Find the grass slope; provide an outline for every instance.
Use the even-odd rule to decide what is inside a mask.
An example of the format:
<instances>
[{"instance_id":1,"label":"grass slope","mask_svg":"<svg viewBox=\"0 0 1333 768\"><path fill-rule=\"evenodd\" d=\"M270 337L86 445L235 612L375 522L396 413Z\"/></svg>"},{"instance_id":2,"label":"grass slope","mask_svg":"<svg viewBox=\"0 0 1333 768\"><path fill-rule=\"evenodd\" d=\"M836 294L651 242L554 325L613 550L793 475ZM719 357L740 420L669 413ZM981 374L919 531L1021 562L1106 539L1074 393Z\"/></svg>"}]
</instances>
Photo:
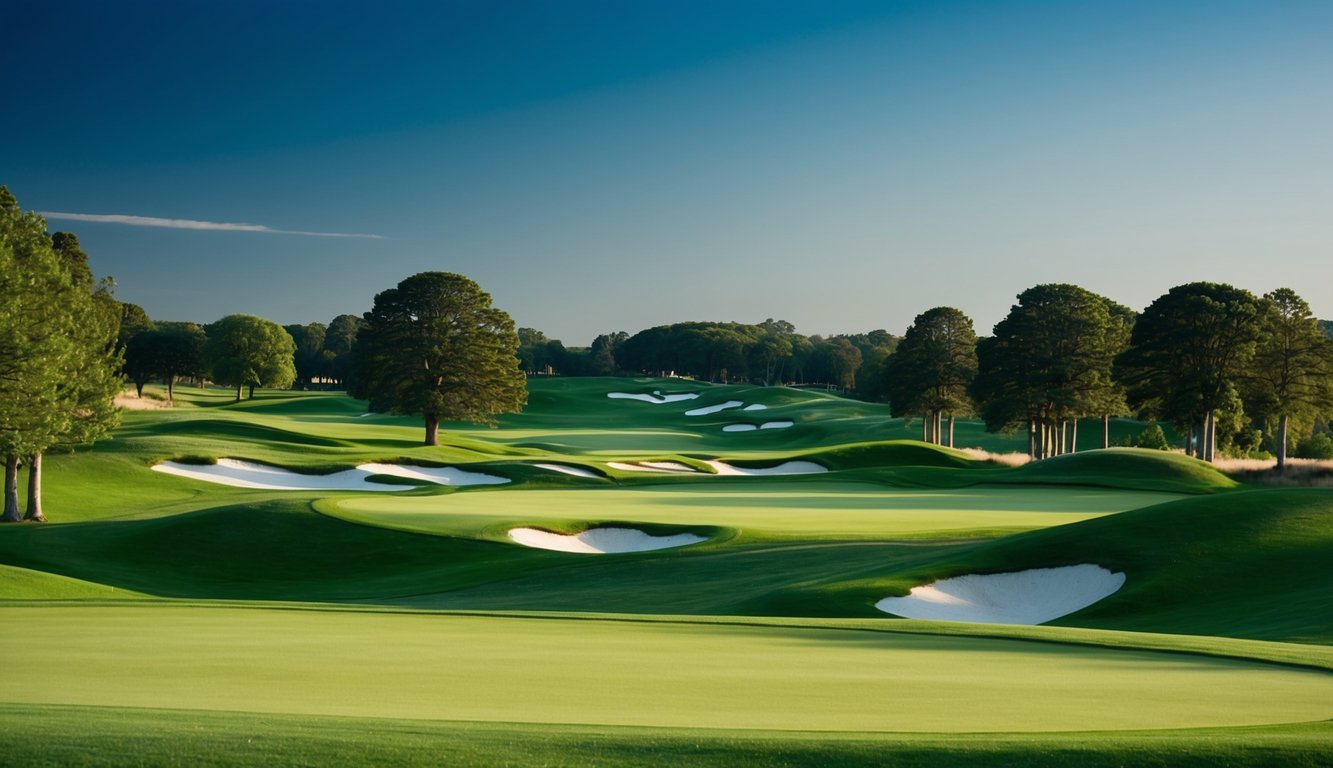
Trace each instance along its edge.
<instances>
[{"instance_id":1,"label":"grass slope","mask_svg":"<svg viewBox=\"0 0 1333 768\"><path fill-rule=\"evenodd\" d=\"M885 579L845 587L852 591L837 598L862 602L895 593L902 594L916 584L965 573L999 572L1091 562L1127 574L1126 584L1117 593L1056 623L1081 626L1326 643L1333 642L1333 616L1327 608L1333 589L1333 491L1325 489L1274 489L1186 499L960 548Z\"/></svg>"}]
</instances>

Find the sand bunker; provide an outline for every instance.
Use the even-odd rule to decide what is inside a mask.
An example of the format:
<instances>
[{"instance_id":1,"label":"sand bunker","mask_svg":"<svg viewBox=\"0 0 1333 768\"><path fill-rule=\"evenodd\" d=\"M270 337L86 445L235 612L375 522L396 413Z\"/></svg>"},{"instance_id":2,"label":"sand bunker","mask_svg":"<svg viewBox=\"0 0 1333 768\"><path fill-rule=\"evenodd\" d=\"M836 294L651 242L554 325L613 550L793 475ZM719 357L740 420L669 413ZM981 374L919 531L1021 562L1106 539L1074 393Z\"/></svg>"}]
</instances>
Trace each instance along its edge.
<instances>
[{"instance_id":1,"label":"sand bunker","mask_svg":"<svg viewBox=\"0 0 1333 768\"><path fill-rule=\"evenodd\" d=\"M771 467L759 468L735 466L718 460L705 461L720 476L763 476L826 473L828 469L814 462L804 461L790 461Z\"/></svg>"},{"instance_id":2,"label":"sand bunker","mask_svg":"<svg viewBox=\"0 0 1333 768\"><path fill-rule=\"evenodd\" d=\"M769 407L767 405L760 403L756 403L745 407L741 410L748 411L754 411L765 410Z\"/></svg>"},{"instance_id":3,"label":"sand bunker","mask_svg":"<svg viewBox=\"0 0 1333 768\"><path fill-rule=\"evenodd\" d=\"M750 424L734 424L726 425L721 429L725 432L744 432L755 431L761 429L782 429L792 427L795 422L788 420L766 422L760 425Z\"/></svg>"},{"instance_id":4,"label":"sand bunker","mask_svg":"<svg viewBox=\"0 0 1333 768\"><path fill-rule=\"evenodd\" d=\"M428 467L422 466L369 463L357 466L356 470L367 472L371 474L388 475L442 485L453 486L490 485L506 484L511 481L507 478L467 471L452 467Z\"/></svg>"},{"instance_id":5,"label":"sand bunker","mask_svg":"<svg viewBox=\"0 0 1333 768\"><path fill-rule=\"evenodd\" d=\"M1093 604L1117 591L1125 582L1125 574L1112 572L1097 565L1082 564L1064 567L1033 569L1010 573L960 576L913 588L908 596L883 598L874 605L878 610L907 618L1006 624L1036 625L1067 615Z\"/></svg>"},{"instance_id":6,"label":"sand bunker","mask_svg":"<svg viewBox=\"0 0 1333 768\"><path fill-rule=\"evenodd\" d=\"M197 465L166 461L150 467L154 471L241 488L272 490L337 490L390 492L408 490L411 486L373 482L369 478L373 475L389 475L443 485L458 486L509 483L509 479L447 467L432 467L367 463L350 470L321 475L300 474L278 467L224 458L211 465Z\"/></svg>"},{"instance_id":7,"label":"sand bunker","mask_svg":"<svg viewBox=\"0 0 1333 768\"><path fill-rule=\"evenodd\" d=\"M646 461L637 463L617 462L607 462L607 466L622 471L680 473L697 473L697 470L683 463L668 461Z\"/></svg>"},{"instance_id":8,"label":"sand bunker","mask_svg":"<svg viewBox=\"0 0 1333 768\"><path fill-rule=\"evenodd\" d=\"M574 476L592 478L602 477L595 472L586 468L569 465L550 463L537 463L532 466L548 470Z\"/></svg>"},{"instance_id":9,"label":"sand bunker","mask_svg":"<svg viewBox=\"0 0 1333 768\"><path fill-rule=\"evenodd\" d=\"M685 416L696 416L713 414L727 409L739 407L743 405L742 401L731 400L723 403L689 410L685 412Z\"/></svg>"},{"instance_id":10,"label":"sand bunker","mask_svg":"<svg viewBox=\"0 0 1333 768\"><path fill-rule=\"evenodd\" d=\"M704 541L704 537L688 533L663 536L654 536L640 530L628 528L601 527L586 530L577 534L567 535L531 528L517 528L509 530L508 535L514 542L529 547L573 553L590 554L623 553L649 551L684 546Z\"/></svg>"},{"instance_id":11,"label":"sand bunker","mask_svg":"<svg viewBox=\"0 0 1333 768\"><path fill-rule=\"evenodd\" d=\"M641 401L656 404L661 404L681 401L695 399L699 397L699 393L686 393L665 395L661 395L660 391L656 391L652 394L637 394L616 392L608 393L608 398L615 399L628 399Z\"/></svg>"}]
</instances>

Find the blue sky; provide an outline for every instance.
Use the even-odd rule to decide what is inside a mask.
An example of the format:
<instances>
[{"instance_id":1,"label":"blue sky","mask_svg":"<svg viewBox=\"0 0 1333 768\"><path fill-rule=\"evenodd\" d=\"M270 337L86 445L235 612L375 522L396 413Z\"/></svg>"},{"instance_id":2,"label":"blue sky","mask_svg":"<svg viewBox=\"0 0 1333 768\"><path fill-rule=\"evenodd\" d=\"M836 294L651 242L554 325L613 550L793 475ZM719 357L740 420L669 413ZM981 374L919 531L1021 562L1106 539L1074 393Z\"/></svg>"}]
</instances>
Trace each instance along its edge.
<instances>
[{"instance_id":1,"label":"blue sky","mask_svg":"<svg viewBox=\"0 0 1333 768\"><path fill-rule=\"evenodd\" d=\"M1021 290L1041 282L1075 282L1138 309L1175 284L1197 280L1228 281L1256 292L1294 287L1323 318L1333 315L1333 3L1132 2L488 2L484 3L172 2L5 4L0 10L0 68L7 80L0 131L0 178L27 208L50 212L252 224L283 232L189 229L53 218L49 226L78 233L97 272L115 276L120 299L142 304L154 318L208 321L238 310L294 323L369 310L374 294L421 270L457 271L476 279L517 322L578 345L598 333L685 320L790 321L806 334L904 329L915 315L941 303L960 307L987 333Z\"/></svg>"}]
</instances>

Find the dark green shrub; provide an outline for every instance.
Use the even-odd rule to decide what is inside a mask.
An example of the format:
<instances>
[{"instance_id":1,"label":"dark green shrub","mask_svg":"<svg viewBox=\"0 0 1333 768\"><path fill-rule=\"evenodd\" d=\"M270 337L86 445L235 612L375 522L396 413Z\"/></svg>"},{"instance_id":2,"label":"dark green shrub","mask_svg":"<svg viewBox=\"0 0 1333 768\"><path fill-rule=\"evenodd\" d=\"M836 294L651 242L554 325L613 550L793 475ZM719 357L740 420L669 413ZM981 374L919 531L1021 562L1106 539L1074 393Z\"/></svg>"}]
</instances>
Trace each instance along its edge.
<instances>
[{"instance_id":1,"label":"dark green shrub","mask_svg":"<svg viewBox=\"0 0 1333 768\"><path fill-rule=\"evenodd\" d=\"M1327 433L1318 433L1300 441L1294 455L1301 458L1316 459L1333 459L1333 438Z\"/></svg>"},{"instance_id":2,"label":"dark green shrub","mask_svg":"<svg viewBox=\"0 0 1333 768\"><path fill-rule=\"evenodd\" d=\"M1169 444L1161 427L1155 423L1153 423L1143 429L1135 440L1135 447L1157 450L1169 450Z\"/></svg>"}]
</instances>

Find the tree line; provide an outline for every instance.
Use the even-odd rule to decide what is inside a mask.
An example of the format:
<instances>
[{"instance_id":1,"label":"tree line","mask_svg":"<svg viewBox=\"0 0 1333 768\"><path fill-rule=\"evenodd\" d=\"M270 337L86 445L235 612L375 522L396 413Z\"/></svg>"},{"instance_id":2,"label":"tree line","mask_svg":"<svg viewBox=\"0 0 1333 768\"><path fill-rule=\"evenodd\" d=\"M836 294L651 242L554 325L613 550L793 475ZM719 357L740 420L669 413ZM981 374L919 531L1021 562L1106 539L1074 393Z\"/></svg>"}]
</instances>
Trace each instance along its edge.
<instances>
[{"instance_id":1,"label":"tree line","mask_svg":"<svg viewBox=\"0 0 1333 768\"><path fill-rule=\"evenodd\" d=\"M710 381L821 385L888 403L894 415L921 420L923 441L952 446L956 418L980 416L992 432L1026 431L1030 456L1045 458L1073 451L1080 421L1100 419L1103 447L1109 445L1109 419L1129 415L1168 422L1186 436L1186 452L1211 462L1220 448L1245 453L1269 446L1282 467L1293 443L1332 455L1333 324L1315 319L1307 303L1289 288L1258 296L1230 285L1202 282L1176 286L1139 313L1078 286L1046 283L1026 290L989 337L977 337L971 319L954 307L936 307L918 315L901 338L882 330L825 337L800 335L791 323L770 319L758 324L688 322L599 335L588 348L569 348L534 329L518 328L471 279L442 271L417 274L376 295L370 313L337 315L330 324L281 325L252 315L232 314L211 323L153 321L141 307L115 300L110 279L96 280L74 234L46 231L46 223L0 186L0 454L5 460L4 520L41 520L41 463L44 452L93 442L119 423L114 398L128 380L141 396L145 383L162 379L171 400L178 379L234 387L237 401L257 387L345 388L377 410L422 416L427 445L436 445L440 421L488 422L525 404L524 372L575 375L651 374L689 376ZM20 516L17 476L25 463L29 472L27 508Z\"/></svg>"},{"instance_id":2,"label":"tree line","mask_svg":"<svg viewBox=\"0 0 1333 768\"><path fill-rule=\"evenodd\" d=\"M970 318L952 307L935 308L918 316L884 367L886 396L895 414L922 417L924 440L951 445L953 417L979 415L991 432L1026 429L1029 455L1040 459L1073 451L1080 420L1100 419L1103 448L1109 445L1109 418L1126 415L1168 422L1185 435L1186 453L1213 462L1219 446L1244 454L1270 446L1281 468L1294 441L1293 424L1304 437L1327 433L1333 409L1333 343L1304 300L1291 289L1281 288L1259 297L1231 285L1198 282L1174 287L1139 313L1075 285L1043 284L1024 291L990 337L976 338Z\"/></svg>"},{"instance_id":3,"label":"tree line","mask_svg":"<svg viewBox=\"0 0 1333 768\"><path fill-rule=\"evenodd\" d=\"M1291 447L1305 444L1304 453L1320 456L1333 450L1330 426L1333 418L1333 322L1316 320L1306 302L1291 289L1279 289L1260 297L1229 285L1199 282L1173 288L1140 313L1076 285L1041 284L1023 292L989 337L977 337L971 319L958 308L938 307L919 315L901 338L882 330L826 337L801 335L789 322L769 319L760 324L688 322L598 336L590 348L569 348L532 329L519 329L520 361L527 372L579 375L643 374L684 376L708 381L832 386L864 399L890 403L893 415L921 420L922 440L952 446L955 418L979 417L991 432L1026 431L1030 456L1046 458L1073 451L1080 422L1098 420L1104 448L1110 445L1110 418L1129 416L1166 422L1185 435L1186 451L1210 462L1221 449L1245 455L1267 449L1282 466Z\"/></svg>"}]
</instances>

